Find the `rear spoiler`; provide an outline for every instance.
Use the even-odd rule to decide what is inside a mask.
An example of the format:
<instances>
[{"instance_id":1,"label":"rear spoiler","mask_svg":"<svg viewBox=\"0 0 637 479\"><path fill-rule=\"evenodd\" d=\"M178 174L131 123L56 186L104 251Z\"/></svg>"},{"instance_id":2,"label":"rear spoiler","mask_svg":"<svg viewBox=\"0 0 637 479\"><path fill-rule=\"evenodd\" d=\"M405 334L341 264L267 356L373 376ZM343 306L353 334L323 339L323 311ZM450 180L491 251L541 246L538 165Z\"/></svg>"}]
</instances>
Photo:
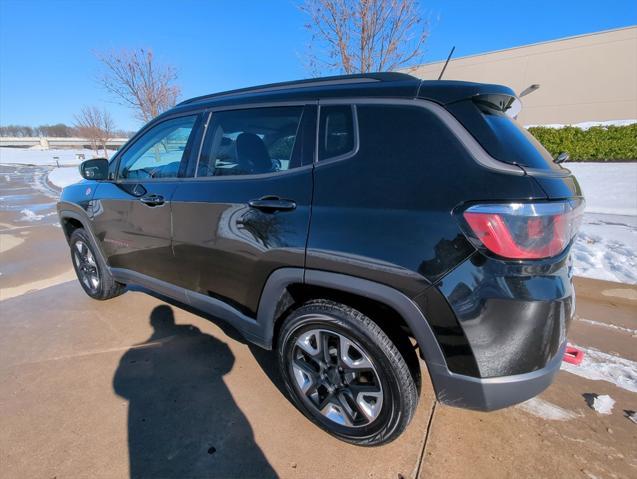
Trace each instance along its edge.
<instances>
[{"instance_id":1,"label":"rear spoiler","mask_svg":"<svg viewBox=\"0 0 637 479\"><path fill-rule=\"evenodd\" d=\"M501 85L449 80L422 80L418 88L417 97L435 102L444 106L453 103L475 97L488 95L491 96L514 98L519 101L516 94L511 88Z\"/></svg>"}]
</instances>

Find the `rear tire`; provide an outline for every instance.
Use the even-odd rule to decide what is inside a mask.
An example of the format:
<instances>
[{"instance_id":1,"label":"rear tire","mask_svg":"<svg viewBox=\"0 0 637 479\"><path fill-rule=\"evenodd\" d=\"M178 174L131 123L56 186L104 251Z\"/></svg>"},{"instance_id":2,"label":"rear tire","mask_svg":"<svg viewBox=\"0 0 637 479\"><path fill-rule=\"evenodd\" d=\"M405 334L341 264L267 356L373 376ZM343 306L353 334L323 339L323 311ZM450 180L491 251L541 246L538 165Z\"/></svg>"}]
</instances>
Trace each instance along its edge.
<instances>
[{"instance_id":1,"label":"rear tire","mask_svg":"<svg viewBox=\"0 0 637 479\"><path fill-rule=\"evenodd\" d=\"M69 240L71 252L71 257L74 268L80 284L84 290L91 298L99 300L105 300L118 296L124 292L124 285L115 281L112 276L109 269L102 259L100 255L96 253L93 243L84 229L78 227L71 235Z\"/></svg>"},{"instance_id":2,"label":"rear tire","mask_svg":"<svg viewBox=\"0 0 637 479\"><path fill-rule=\"evenodd\" d=\"M374 446L387 443L397 438L405 429L413 417L418 401L417 387L407 363L395 345L378 325L369 318L353 308L329 300L312 300L297 309L283 322L278 338L278 355L279 367L289 394L296 407L307 417L324 430L341 440L361 446Z\"/></svg>"}]
</instances>

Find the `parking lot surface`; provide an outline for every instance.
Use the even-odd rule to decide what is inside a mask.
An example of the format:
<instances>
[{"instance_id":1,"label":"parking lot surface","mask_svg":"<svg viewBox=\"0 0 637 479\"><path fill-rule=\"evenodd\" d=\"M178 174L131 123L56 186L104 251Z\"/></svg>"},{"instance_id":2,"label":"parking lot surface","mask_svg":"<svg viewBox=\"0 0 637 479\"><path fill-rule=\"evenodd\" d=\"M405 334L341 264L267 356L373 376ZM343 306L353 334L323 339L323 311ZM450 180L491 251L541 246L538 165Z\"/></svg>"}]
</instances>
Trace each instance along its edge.
<instances>
[{"instance_id":1,"label":"parking lot surface","mask_svg":"<svg viewBox=\"0 0 637 479\"><path fill-rule=\"evenodd\" d=\"M353 447L330 437L303 417L284 396L273 355L249 344L221 322L135 288L108 302L94 301L85 295L73 275L68 249L54 212L55 192L46 184L44 168L0 166L0 420L0 477L26 477L176 477L421 478L500 477L637 477L637 426L627 416L637 409L637 394L606 381L594 381L562 370L552 386L530 405L489 413L466 411L436 404L431 388L425 380L417 414L404 435L387 446L372 448ZM575 344L624 358L629 366L637 360L637 287L577 278L578 315L568 336ZM586 404L593 394L609 394L616 402L612 415L601 415Z\"/></svg>"}]
</instances>

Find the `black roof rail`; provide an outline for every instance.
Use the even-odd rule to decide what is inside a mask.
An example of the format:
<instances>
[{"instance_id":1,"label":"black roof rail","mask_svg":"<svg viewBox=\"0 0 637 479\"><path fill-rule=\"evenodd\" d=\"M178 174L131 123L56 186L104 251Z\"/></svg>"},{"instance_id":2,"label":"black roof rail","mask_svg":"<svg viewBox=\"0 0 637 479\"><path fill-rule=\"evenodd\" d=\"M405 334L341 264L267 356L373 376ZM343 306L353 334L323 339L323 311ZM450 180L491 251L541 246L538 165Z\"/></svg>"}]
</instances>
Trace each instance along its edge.
<instances>
[{"instance_id":1,"label":"black roof rail","mask_svg":"<svg viewBox=\"0 0 637 479\"><path fill-rule=\"evenodd\" d=\"M268 84L226 91L196 97L183 101L178 105L184 105L210 99L236 95L258 93L288 89L354 84L356 83L401 81L412 80L421 81L413 76L405 73L395 72L377 72L375 73L356 74L322 77Z\"/></svg>"}]
</instances>

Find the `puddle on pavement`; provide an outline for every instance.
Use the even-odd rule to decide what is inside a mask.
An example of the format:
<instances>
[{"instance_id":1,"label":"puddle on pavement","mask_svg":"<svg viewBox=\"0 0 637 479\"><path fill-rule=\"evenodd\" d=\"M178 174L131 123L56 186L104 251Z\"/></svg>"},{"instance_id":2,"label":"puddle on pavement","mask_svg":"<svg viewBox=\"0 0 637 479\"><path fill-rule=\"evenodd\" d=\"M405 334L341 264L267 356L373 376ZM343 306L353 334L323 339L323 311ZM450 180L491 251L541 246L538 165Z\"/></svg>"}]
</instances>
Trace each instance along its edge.
<instances>
[{"instance_id":1,"label":"puddle on pavement","mask_svg":"<svg viewBox=\"0 0 637 479\"><path fill-rule=\"evenodd\" d=\"M32 195L26 194L10 194L8 195L0 196L0 202L16 202L25 201L31 198ZM27 188L19 188L19 190L24 191L28 191L31 189ZM3 195L5 193L5 189L3 187L2 191Z\"/></svg>"},{"instance_id":2,"label":"puddle on pavement","mask_svg":"<svg viewBox=\"0 0 637 479\"><path fill-rule=\"evenodd\" d=\"M3 221L20 227L26 223L35 224L52 224L57 222L56 211L56 201L59 194L46 183L46 178L50 167L20 165L0 165L0 212L4 212L7 216L3 215Z\"/></svg>"},{"instance_id":3,"label":"puddle on pavement","mask_svg":"<svg viewBox=\"0 0 637 479\"><path fill-rule=\"evenodd\" d=\"M55 202L47 203L32 203L25 201L24 203L12 204L0 203L0 211L16 211L29 210L35 212L45 212L48 210L54 210L56 204Z\"/></svg>"}]
</instances>

